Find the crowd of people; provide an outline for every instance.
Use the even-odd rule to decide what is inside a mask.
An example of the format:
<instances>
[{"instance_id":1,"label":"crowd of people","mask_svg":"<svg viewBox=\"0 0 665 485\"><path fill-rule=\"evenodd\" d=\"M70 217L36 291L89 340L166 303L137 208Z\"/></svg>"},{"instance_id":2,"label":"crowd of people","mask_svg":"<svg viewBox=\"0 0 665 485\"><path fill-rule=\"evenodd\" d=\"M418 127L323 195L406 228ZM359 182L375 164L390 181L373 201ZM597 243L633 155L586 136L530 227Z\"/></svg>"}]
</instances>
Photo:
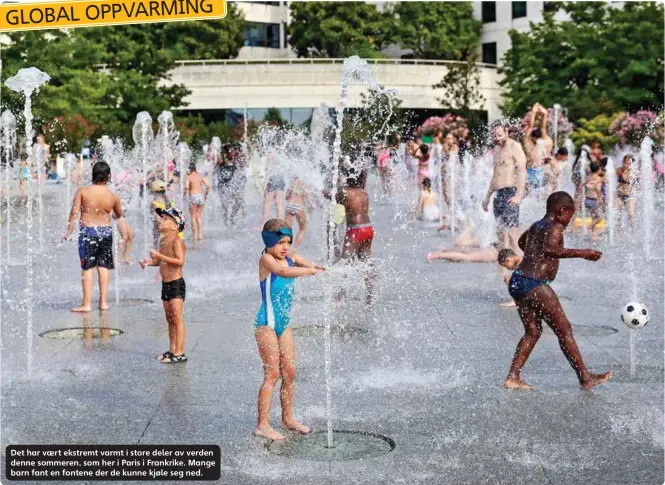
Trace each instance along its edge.
<instances>
[{"instance_id":1,"label":"crowd of people","mask_svg":"<svg viewBox=\"0 0 665 485\"><path fill-rule=\"evenodd\" d=\"M616 177L617 208L627 213L631 232L635 233L635 209L641 181L652 174L641 174L633 156L625 155L619 168L611 167L598 142L581 148L570 168L567 149L556 147L548 134L547 111L538 104L533 108L522 144L509 136L508 127L498 124L491 128L492 146L484 156L470 156L474 148L467 129L459 138L450 133L437 133L430 144L416 138L391 140L374 152L381 190L390 195L394 189L395 165L403 162L410 190L418 193L418 202L412 199L415 218L443 223L442 202L447 205L452 220L456 186L450 175L468 163L488 163L489 183L482 193L475 193L464 209L488 211L491 203L496 224L496 242L482 248L469 218L462 218L462 230L453 249L444 248L428 254L428 260L498 264L512 301L502 305L515 306L526 331L518 344L504 386L509 389L532 389L519 374L542 332L542 320L553 328L564 354L577 375L581 387L587 389L607 381L612 373L594 374L587 371L567 318L551 283L556 278L560 259L577 258L596 262L603 254L595 249L565 249L563 235L582 206L588 212L592 237L598 238L607 200L607 177ZM269 410L274 388L281 377L282 427L306 434L310 429L294 419L295 346L290 324L294 278L317 275L336 263L353 264L362 270L367 305L373 305L376 273L371 259L375 230L370 217L370 198L366 187L368 168L365 156L345 156L339 163L339 179L334 185L330 177L322 194L314 194L305 177L288 176L271 155L266 156L260 234L265 247L257 268L262 303L254 323L256 342L264 367L264 378L258 395L258 416L254 434L278 441L285 438L269 424ZM134 232L125 217L134 193L151 202L147 206L153 222L153 241L149 256L140 260L141 267L158 266L162 283L161 297L169 330L169 349L156 358L163 364L185 363L185 326L183 316L186 288L182 269L186 262L185 215L178 205L189 208L193 241L203 240L203 211L212 193L216 195L224 223L232 227L247 210L244 197L247 181L246 156L240 144L228 144L208 151L202 164L189 163L186 175L180 173L174 162L155 169L139 180L124 169L113 175L109 165L92 154L92 184L78 188L74 197L65 239L73 236L77 222L83 293L82 304L71 310L86 313L92 310L92 286L96 272L100 290L99 309L108 310L109 271L114 269L112 220L116 219L125 246L122 259L128 264ZM327 266L316 265L298 254L308 227L308 213L319 195L331 203L327 232L344 228L340 242L334 237ZM544 216L522 232L519 207L527 196L542 203ZM568 170L575 188L573 196L562 190ZM299 227L297 235L293 231L296 221Z\"/></svg>"}]
</instances>

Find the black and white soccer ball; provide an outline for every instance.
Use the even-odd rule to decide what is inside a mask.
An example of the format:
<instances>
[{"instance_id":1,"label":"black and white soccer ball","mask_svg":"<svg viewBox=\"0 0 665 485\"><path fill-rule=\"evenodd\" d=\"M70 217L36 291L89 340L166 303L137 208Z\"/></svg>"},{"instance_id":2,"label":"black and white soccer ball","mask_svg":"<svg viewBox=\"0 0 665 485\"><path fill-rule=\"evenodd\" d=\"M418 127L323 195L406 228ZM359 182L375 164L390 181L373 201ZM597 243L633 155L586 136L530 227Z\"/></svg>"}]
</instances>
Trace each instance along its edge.
<instances>
[{"instance_id":1,"label":"black and white soccer ball","mask_svg":"<svg viewBox=\"0 0 665 485\"><path fill-rule=\"evenodd\" d=\"M647 309L643 304L635 302L630 302L625 305L621 315L621 319L624 324L630 328L637 329L644 327L649 321L650 315Z\"/></svg>"}]
</instances>

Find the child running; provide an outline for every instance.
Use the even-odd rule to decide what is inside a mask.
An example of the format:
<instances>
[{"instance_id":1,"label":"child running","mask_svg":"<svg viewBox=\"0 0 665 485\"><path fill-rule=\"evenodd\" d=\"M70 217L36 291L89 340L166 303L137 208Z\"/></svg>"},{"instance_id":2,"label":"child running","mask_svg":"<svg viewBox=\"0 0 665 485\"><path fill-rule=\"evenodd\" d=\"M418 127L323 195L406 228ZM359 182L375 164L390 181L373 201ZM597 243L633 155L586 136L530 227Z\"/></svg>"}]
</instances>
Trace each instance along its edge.
<instances>
[{"instance_id":1,"label":"child running","mask_svg":"<svg viewBox=\"0 0 665 485\"><path fill-rule=\"evenodd\" d=\"M162 293L161 297L168 325L169 343L169 350L158 356L157 360L165 364L181 363L188 360L184 352L185 329L183 318L183 310L186 293L186 286L182 271L185 261L186 246L179 234L184 231L185 223L181 213L174 206L167 209L157 209L157 213L160 218L160 230L162 234L160 242L159 251L150 250L150 259L144 259L139 262L142 269L148 266L159 266L162 283Z\"/></svg>"},{"instance_id":2,"label":"child running","mask_svg":"<svg viewBox=\"0 0 665 485\"><path fill-rule=\"evenodd\" d=\"M571 327L557 296L550 284L557 276L560 258L580 258L592 261L600 259L602 253L592 249L568 249L563 247L563 233L575 213L575 203L568 193L560 191L552 194L547 198L546 213L543 219L533 224L519 239L518 245L525 253L522 261L511 277L508 288L511 296L515 300L519 314L525 328L525 334L519 342L504 387L508 389L534 389L520 378L520 372L543 331L541 319L546 321L558 338L561 349L576 373L582 389L588 389L605 382L611 377L611 372L600 374L592 374L585 367L579 349L573 336Z\"/></svg>"},{"instance_id":3,"label":"child running","mask_svg":"<svg viewBox=\"0 0 665 485\"><path fill-rule=\"evenodd\" d=\"M263 254L259 261L259 278L262 297L262 303L254 324L256 341L264 369L264 380L258 394L258 417L254 435L265 437L272 440L283 440L284 436L271 427L269 417L273 391L278 379L282 378L280 397L282 412L282 427L287 430L294 430L306 435L310 431L308 427L296 421L293 415L293 405L295 385L295 348L293 334L289 325L294 289L294 279L303 276L313 275L326 270L298 256L288 257L289 249L293 241L292 229L281 219L271 219L263 225L262 236L265 247Z\"/></svg>"}]
</instances>

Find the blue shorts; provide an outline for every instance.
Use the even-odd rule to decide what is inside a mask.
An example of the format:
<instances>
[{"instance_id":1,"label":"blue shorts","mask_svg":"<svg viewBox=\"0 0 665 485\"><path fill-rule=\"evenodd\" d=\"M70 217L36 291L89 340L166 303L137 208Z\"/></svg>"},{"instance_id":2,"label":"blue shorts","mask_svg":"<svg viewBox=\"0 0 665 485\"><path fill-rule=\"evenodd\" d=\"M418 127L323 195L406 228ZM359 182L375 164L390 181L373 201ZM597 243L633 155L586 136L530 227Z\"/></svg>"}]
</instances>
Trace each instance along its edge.
<instances>
[{"instance_id":1,"label":"blue shorts","mask_svg":"<svg viewBox=\"0 0 665 485\"><path fill-rule=\"evenodd\" d=\"M522 299L539 286L550 283L547 281L543 281L535 278L524 276L517 269L512 275L508 287L509 294L516 302Z\"/></svg>"},{"instance_id":2,"label":"blue shorts","mask_svg":"<svg viewBox=\"0 0 665 485\"><path fill-rule=\"evenodd\" d=\"M111 226L97 227L89 227L81 226L79 233L79 253L81 268L85 271L97 267L102 267L110 270L114 268L113 253L113 230Z\"/></svg>"},{"instance_id":3,"label":"blue shorts","mask_svg":"<svg viewBox=\"0 0 665 485\"><path fill-rule=\"evenodd\" d=\"M535 168L527 168L527 179L526 183L531 187L536 188L542 188L545 184L545 173L544 168L540 167Z\"/></svg>"}]
</instances>

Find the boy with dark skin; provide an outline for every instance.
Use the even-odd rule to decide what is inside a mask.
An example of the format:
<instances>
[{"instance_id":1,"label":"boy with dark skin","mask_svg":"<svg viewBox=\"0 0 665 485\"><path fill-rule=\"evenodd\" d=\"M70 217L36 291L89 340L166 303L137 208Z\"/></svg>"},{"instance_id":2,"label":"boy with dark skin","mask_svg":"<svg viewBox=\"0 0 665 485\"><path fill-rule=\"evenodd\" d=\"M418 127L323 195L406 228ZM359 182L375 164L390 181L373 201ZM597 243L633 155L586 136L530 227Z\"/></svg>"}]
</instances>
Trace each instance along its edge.
<instances>
[{"instance_id":1,"label":"boy with dark skin","mask_svg":"<svg viewBox=\"0 0 665 485\"><path fill-rule=\"evenodd\" d=\"M519 342L504 387L508 389L522 389L529 390L534 388L520 379L521 370L542 333L542 320L546 321L558 338L561 349L576 373L582 389L588 389L605 382L611 377L611 372L600 374L592 374L585 367L578 347L573 337L571 326L555 292L549 285L557 276L560 258L580 258L592 261L598 261L603 253L592 249L568 249L563 247L563 234L575 213L574 201L568 193L560 191L552 194L547 200L547 212L544 218L532 225L519 239L519 246L524 252L524 257L511 278L508 291L515 301L521 319L525 328L525 334Z\"/></svg>"},{"instance_id":2,"label":"boy with dark skin","mask_svg":"<svg viewBox=\"0 0 665 485\"><path fill-rule=\"evenodd\" d=\"M368 263L371 256L372 241L375 233L369 217L369 198L365 186L367 172L363 169L353 168L345 168L346 182L344 187L337 194L337 202L345 207L347 230L343 245L341 258L348 260L358 260L363 263ZM373 302L373 286L374 272L370 265L365 277L365 282L367 293L366 302L370 306Z\"/></svg>"}]
</instances>

